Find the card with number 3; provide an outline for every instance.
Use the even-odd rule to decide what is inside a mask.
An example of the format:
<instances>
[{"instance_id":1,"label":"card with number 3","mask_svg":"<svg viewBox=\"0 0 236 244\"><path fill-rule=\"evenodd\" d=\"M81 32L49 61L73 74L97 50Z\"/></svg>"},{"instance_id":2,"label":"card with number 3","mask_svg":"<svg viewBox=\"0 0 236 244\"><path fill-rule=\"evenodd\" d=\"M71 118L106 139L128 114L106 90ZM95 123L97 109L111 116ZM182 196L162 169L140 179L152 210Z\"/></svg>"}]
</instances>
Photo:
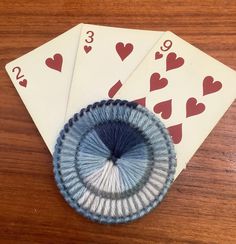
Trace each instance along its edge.
<instances>
[{"instance_id":1,"label":"card with number 3","mask_svg":"<svg viewBox=\"0 0 236 244\"><path fill-rule=\"evenodd\" d=\"M80 43L78 49L71 89L67 112L67 119L84 107L91 103L104 99L113 98L114 96L132 72L150 50L157 40L162 36L164 32L136 30L92 25L85 24L81 30Z\"/></svg>"},{"instance_id":2,"label":"card with number 3","mask_svg":"<svg viewBox=\"0 0 236 244\"><path fill-rule=\"evenodd\" d=\"M177 158L177 171L176 176L178 175L213 128L234 100L236 96L236 72L223 64L204 53L170 32L166 32L156 44L116 95L115 98L124 99L135 101L145 106L159 117L168 128L176 148Z\"/></svg>"}]
</instances>

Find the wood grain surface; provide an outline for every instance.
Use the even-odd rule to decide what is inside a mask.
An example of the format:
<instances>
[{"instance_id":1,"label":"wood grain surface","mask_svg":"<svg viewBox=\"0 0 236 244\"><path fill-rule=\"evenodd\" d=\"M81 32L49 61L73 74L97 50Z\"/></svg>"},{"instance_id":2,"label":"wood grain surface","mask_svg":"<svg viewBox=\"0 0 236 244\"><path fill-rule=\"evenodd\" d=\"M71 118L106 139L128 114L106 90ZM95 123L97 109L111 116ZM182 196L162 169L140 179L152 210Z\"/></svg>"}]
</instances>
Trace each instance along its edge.
<instances>
[{"instance_id":1,"label":"wood grain surface","mask_svg":"<svg viewBox=\"0 0 236 244\"><path fill-rule=\"evenodd\" d=\"M0 195L0 243L236 243L236 108L236 102L231 106L189 163L187 168L178 178L173 185L164 201L153 212L141 219L132 223L114 226L102 225L91 222L77 214L69 207L60 194L55 184L52 168L52 158L14 87L4 69L5 64L57 36L80 22L130 28L148 29L159 31L171 30L186 40L232 68L236 69L236 0L222 1L196 1L192 0L176 1L150 1L146 0L138 1L131 0L119 1L68 1L62 0L32 1L26 0L22 1L0 0Z\"/></svg>"}]
</instances>

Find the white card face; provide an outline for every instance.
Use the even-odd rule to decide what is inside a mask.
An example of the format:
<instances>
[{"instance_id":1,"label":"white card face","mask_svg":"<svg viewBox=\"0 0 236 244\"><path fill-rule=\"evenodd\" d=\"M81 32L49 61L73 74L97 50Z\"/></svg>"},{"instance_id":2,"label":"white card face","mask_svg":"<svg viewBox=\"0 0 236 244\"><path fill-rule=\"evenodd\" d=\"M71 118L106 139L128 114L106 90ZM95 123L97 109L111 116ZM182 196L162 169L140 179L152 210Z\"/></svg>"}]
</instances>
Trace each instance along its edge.
<instances>
[{"instance_id":1,"label":"white card face","mask_svg":"<svg viewBox=\"0 0 236 244\"><path fill-rule=\"evenodd\" d=\"M54 151L54 146L58 135L63 126L65 116L69 93L79 39L82 24L80 24L45 44L17 59L7 64L6 69L13 83L25 105L51 153Z\"/></svg>"},{"instance_id":2,"label":"white card face","mask_svg":"<svg viewBox=\"0 0 236 244\"><path fill-rule=\"evenodd\" d=\"M175 146L177 157L177 168L176 177L183 170L190 159L234 100L236 96L236 72L186 42L171 32L166 32L156 44L142 62L133 73L114 98L125 99L132 101L137 100L137 102L145 106L159 117L169 130Z\"/></svg>"},{"instance_id":3,"label":"white card face","mask_svg":"<svg viewBox=\"0 0 236 244\"><path fill-rule=\"evenodd\" d=\"M80 44L78 49L74 73L68 106L66 120L70 118L76 112L90 104L103 99L112 98L135 68L142 60L161 36L164 32L143 31L139 30L116 28L92 25L83 25L80 38Z\"/></svg>"}]
</instances>

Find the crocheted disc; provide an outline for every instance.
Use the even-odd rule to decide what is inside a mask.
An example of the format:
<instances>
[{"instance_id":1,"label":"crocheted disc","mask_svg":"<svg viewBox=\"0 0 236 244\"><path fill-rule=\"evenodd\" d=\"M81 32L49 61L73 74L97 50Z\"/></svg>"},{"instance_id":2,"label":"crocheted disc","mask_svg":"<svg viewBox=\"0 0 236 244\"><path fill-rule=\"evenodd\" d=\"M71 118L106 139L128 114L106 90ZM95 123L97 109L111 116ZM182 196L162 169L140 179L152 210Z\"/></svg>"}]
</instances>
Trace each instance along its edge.
<instances>
[{"instance_id":1,"label":"crocheted disc","mask_svg":"<svg viewBox=\"0 0 236 244\"><path fill-rule=\"evenodd\" d=\"M137 219L144 215L154 208L163 198L173 180L176 164L176 159L172 141L166 129L160 120L153 114L145 108L133 102L117 100L108 100L95 103L75 114L64 127L57 141L54 154L54 171L57 184L66 201L78 212L90 219L104 223L122 223Z\"/></svg>"}]
</instances>

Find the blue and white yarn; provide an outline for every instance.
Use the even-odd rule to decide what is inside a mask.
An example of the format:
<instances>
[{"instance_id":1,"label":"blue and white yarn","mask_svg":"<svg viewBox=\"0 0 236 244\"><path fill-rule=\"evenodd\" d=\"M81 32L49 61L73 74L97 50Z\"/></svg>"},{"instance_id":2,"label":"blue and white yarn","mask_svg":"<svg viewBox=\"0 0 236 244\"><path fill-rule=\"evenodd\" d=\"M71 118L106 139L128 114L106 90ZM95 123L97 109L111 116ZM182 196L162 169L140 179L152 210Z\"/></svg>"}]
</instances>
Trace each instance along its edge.
<instances>
[{"instance_id":1,"label":"blue and white yarn","mask_svg":"<svg viewBox=\"0 0 236 244\"><path fill-rule=\"evenodd\" d=\"M54 171L57 184L66 201L78 212L90 219L104 223L122 223L134 220L143 216L159 204L167 192L173 180L176 166L176 158L173 144L168 132L160 120L153 114L145 108L133 102L117 100L108 100L95 103L75 114L64 127L57 141L54 154Z\"/></svg>"}]
</instances>

